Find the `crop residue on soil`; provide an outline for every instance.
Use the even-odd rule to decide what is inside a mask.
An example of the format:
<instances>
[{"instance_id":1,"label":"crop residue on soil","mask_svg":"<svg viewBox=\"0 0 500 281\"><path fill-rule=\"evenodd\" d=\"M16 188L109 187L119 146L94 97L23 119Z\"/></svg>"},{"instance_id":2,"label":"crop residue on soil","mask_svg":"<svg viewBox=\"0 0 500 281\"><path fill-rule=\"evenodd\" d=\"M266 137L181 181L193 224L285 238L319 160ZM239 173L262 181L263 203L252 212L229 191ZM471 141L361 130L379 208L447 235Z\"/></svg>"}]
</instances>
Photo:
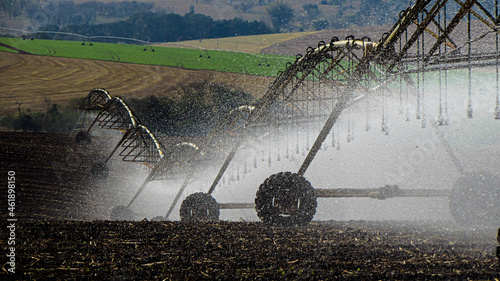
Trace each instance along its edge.
<instances>
[{"instance_id":1,"label":"crop residue on soil","mask_svg":"<svg viewBox=\"0 0 500 281\"><path fill-rule=\"evenodd\" d=\"M54 278L62 279L79 276L109 279L185 279L278 279L334 279L338 278L371 279L433 279L452 278L493 279L498 276L499 267L493 253L495 241L488 231L466 231L420 223L406 224L402 222L329 222L313 223L305 227L293 227L287 228L269 227L261 223L230 222L194 223L170 222L112 222L29 221L21 222L18 231L19 274L29 278Z\"/></svg>"},{"instance_id":2,"label":"crop residue on soil","mask_svg":"<svg viewBox=\"0 0 500 281\"><path fill-rule=\"evenodd\" d=\"M67 135L0 132L0 161L3 175L8 174L4 169L13 169L19 177L16 183L20 191L16 195L16 215L18 219L16 231L16 278L37 279L59 279L80 278L125 280L130 279L152 280L247 279L415 279L498 279L500 269L494 253L496 245L496 229L479 229L461 228L449 221L436 224L426 222L386 222L382 221L314 222L304 227L271 227L259 222L212 222L208 223L148 222L73 221L93 217L89 212L99 212L98 207L106 202L93 202L92 197L103 186L93 183L88 177L91 165L106 155L97 142L85 149L75 146ZM7 249L7 237L3 233L0 242L2 249ZM6 198L5 187L1 193ZM1 274L7 274L5 267Z\"/></svg>"}]
</instances>

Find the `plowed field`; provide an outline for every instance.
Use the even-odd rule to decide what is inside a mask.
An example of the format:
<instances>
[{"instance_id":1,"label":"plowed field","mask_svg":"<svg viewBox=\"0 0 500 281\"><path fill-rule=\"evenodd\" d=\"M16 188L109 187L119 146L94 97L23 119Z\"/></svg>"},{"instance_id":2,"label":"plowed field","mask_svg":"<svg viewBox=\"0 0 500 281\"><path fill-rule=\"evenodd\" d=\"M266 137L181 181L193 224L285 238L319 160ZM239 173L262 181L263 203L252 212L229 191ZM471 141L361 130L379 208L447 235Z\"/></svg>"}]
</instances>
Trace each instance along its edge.
<instances>
[{"instance_id":1,"label":"plowed field","mask_svg":"<svg viewBox=\"0 0 500 281\"><path fill-rule=\"evenodd\" d=\"M16 171L16 208L15 251L16 273L10 276L19 279L67 280L71 279L132 280L229 280L242 279L277 280L329 280L342 279L365 280L411 279L430 280L494 280L500 276L500 269L494 253L496 245L496 229L476 229L461 227L450 222L432 223L427 222L379 221L315 222L303 227L269 227L259 222L223 222L197 223L140 221L136 222L88 221L78 220L92 208L92 194L102 188L90 178L90 166L106 154L98 148L106 141L97 137L89 147L77 147L67 135L12 133L0 132L0 159L2 178L2 201L7 202L6 187L7 170ZM8 235L2 234L0 242L6 256ZM7 274L8 265L4 262L2 274ZM7 211L3 210L2 217L5 222Z\"/></svg>"},{"instance_id":2,"label":"plowed field","mask_svg":"<svg viewBox=\"0 0 500 281\"><path fill-rule=\"evenodd\" d=\"M72 99L86 96L91 89L98 87L107 89L111 95L126 98L133 97L138 98L153 95L169 95L175 92L182 85L201 80L206 80L212 82L223 83L235 89L242 89L258 97L264 94L273 78L202 70L192 70L170 67L143 65L101 61L15 54L0 51L0 115L17 112L16 100L22 102L21 109L25 111L28 107L33 112L42 109L46 109L48 103L56 103L64 105Z\"/></svg>"}]
</instances>

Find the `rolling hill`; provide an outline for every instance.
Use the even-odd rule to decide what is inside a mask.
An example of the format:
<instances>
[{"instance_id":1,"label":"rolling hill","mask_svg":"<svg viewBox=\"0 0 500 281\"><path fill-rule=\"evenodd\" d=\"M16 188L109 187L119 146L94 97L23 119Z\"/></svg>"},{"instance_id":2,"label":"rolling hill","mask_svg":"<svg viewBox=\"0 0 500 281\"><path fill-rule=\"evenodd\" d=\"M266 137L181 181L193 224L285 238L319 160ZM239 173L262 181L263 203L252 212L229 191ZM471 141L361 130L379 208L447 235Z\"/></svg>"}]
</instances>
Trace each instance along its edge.
<instances>
[{"instance_id":1,"label":"rolling hill","mask_svg":"<svg viewBox=\"0 0 500 281\"><path fill-rule=\"evenodd\" d=\"M267 86L275 78L250 75L220 72L211 70L191 70L174 67L143 65L93 60L16 54L5 52L0 52L0 111L0 115L9 114L17 112L16 100L22 103L21 108L25 111L28 107L32 112L44 109L51 103L66 104L72 99L84 96L94 87L106 88L113 96L132 97L142 97L150 95L168 95L176 92L180 85L200 80L222 83L237 89L242 89L256 96L260 96L267 90Z\"/></svg>"},{"instance_id":2,"label":"rolling hill","mask_svg":"<svg viewBox=\"0 0 500 281\"><path fill-rule=\"evenodd\" d=\"M103 87L110 91L112 95L126 97L142 97L150 95L169 95L175 92L181 85L200 80L206 80L226 84L231 87L244 90L255 96L262 95L274 78L259 75L275 75L277 70L285 65L285 61L279 63L279 56L271 70L257 65L267 61L259 56L238 52L227 55L251 58L243 61L251 65L243 74L237 69L231 73L218 71L229 67L224 65L234 64L233 60L228 60L221 66L206 70L207 65L197 65L197 61L214 63L212 59L200 58L199 54L215 43L217 39L192 42L184 42L178 43L193 49L170 48L169 50L180 50L175 56L170 56L178 59L189 54L193 58L191 64L196 66L198 70L185 69L188 65L180 65L175 62L169 66L123 63L130 54L117 57L122 48L139 48L133 53L144 57L153 55L152 51L143 52L144 46L112 44L113 50L102 45L101 57L88 57L92 59L59 58L55 55L76 56L73 50L59 51L51 45L55 41L33 40L20 41L19 48L36 42L40 48L39 53L46 56L24 55L13 53L11 49L0 47L0 111L0 115L15 113L19 107L15 101L22 102L21 109L25 110L29 108L33 111L45 109L49 103L67 104L71 99L85 96L93 87ZM304 52L307 46L314 46L321 40L329 41L332 36L342 37L352 34L359 38L367 34L375 39L388 28L383 26L376 28L357 28L309 33L283 34L227 38L220 42L219 48L235 51L237 45L240 52L244 47L247 52L264 53L279 55L293 55ZM62 42L74 45L74 49L88 50L94 47L99 48L101 43L95 43L93 47L81 46L80 42ZM161 57L162 48L154 45L156 57ZM218 53L214 51L208 51L211 56L216 57ZM252 73L257 75L247 75L246 71ZM33 51L33 47L25 50ZM197 43L201 45L192 47Z\"/></svg>"}]
</instances>

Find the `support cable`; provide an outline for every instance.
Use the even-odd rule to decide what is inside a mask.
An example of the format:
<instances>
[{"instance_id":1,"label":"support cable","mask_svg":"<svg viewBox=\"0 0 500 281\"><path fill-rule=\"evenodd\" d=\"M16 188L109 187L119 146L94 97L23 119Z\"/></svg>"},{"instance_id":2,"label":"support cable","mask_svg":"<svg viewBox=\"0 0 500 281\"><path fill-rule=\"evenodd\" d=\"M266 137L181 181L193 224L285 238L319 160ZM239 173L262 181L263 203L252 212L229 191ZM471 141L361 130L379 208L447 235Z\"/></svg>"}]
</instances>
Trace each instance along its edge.
<instances>
[{"instance_id":1,"label":"support cable","mask_svg":"<svg viewBox=\"0 0 500 281\"><path fill-rule=\"evenodd\" d=\"M445 68L444 73L445 77L444 94L444 116L443 125L447 125L449 124L448 111L448 90L447 92L448 84L448 70L449 69ZM447 25L447 5L445 4L443 8L443 23L446 28ZM444 48L445 57L447 54L447 46L445 43Z\"/></svg>"},{"instance_id":2,"label":"support cable","mask_svg":"<svg viewBox=\"0 0 500 281\"><path fill-rule=\"evenodd\" d=\"M496 61L496 98L494 114L495 115L495 119L500 120L500 97L499 72L499 35L497 31L496 34L496 54L497 52ZM495 18L498 18L498 0L495 0Z\"/></svg>"},{"instance_id":3,"label":"support cable","mask_svg":"<svg viewBox=\"0 0 500 281\"><path fill-rule=\"evenodd\" d=\"M366 119L365 131L369 131L371 129L370 122L370 112L369 95L368 96L369 88L369 81L368 74L365 74L365 95L366 95L365 99L365 103Z\"/></svg>"},{"instance_id":4,"label":"support cable","mask_svg":"<svg viewBox=\"0 0 500 281\"><path fill-rule=\"evenodd\" d=\"M380 87L381 94L382 98L382 117L381 132L388 136L389 133L389 129L386 123L387 119L386 114L386 91L384 87ZM387 80L387 76L385 79ZM387 82L386 80L385 82Z\"/></svg>"},{"instance_id":5,"label":"support cable","mask_svg":"<svg viewBox=\"0 0 500 281\"><path fill-rule=\"evenodd\" d=\"M399 108L398 106L399 114L402 115L403 115L403 88L402 81L403 81L401 73L400 72L399 79ZM399 43L399 52L401 52L402 48L402 38L400 38Z\"/></svg>"},{"instance_id":6,"label":"support cable","mask_svg":"<svg viewBox=\"0 0 500 281\"><path fill-rule=\"evenodd\" d=\"M340 132L339 134L340 130L340 122L338 122L337 125L337 131L336 144L337 150L340 150Z\"/></svg>"},{"instance_id":7,"label":"support cable","mask_svg":"<svg viewBox=\"0 0 500 281\"><path fill-rule=\"evenodd\" d=\"M468 51L468 103L466 111L467 113L467 118L473 118L472 97L472 87L471 66L471 59L470 61L471 55L471 14L469 11L468 16L467 23Z\"/></svg>"},{"instance_id":8,"label":"support cable","mask_svg":"<svg viewBox=\"0 0 500 281\"><path fill-rule=\"evenodd\" d=\"M417 92L416 119L421 119L420 104L420 72L417 72ZM417 69L420 69L421 60L418 57L420 54L420 37L417 38Z\"/></svg>"},{"instance_id":9,"label":"support cable","mask_svg":"<svg viewBox=\"0 0 500 281\"><path fill-rule=\"evenodd\" d=\"M422 119L421 126L422 128L426 128L426 124L425 107L425 70L426 64L424 61L422 64L422 69L424 70L422 73L422 92L421 96L422 106ZM422 41L421 39L422 47L422 58L424 58L425 54L425 33L422 33ZM422 22L424 19L424 13L422 13Z\"/></svg>"},{"instance_id":10,"label":"support cable","mask_svg":"<svg viewBox=\"0 0 500 281\"><path fill-rule=\"evenodd\" d=\"M408 86L409 86L407 81L405 81L406 99L406 112L405 121L409 121L410 119L409 99L409 90ZM405 44L407 44L408 40L408 30L405 30ZM405 64L405 71L407 70L407 66ZM408 54L405 55L408 56ZM400 51L401 53L401 50Z\"/></svg>"},{"instance_id":11,"label":"support cable","mask_svg":"<svg viewBox=\"0 0 500 281\"><path fill-rule=\"evenodd\" d=\"M438 117L437 122L439 126L442 126L444 121L443 114L443 103L442 84L442 72L440 67L439 70L439 74L438 72L439 78L439 113ZM438 14L438 24L440 28L441 26L441 14ZM438 50L439 57L440 55L441 57L441 49L442 51L441 45ZM441 36L441 30L439 27L438 35Z\"/></svg>"}]
</instances>

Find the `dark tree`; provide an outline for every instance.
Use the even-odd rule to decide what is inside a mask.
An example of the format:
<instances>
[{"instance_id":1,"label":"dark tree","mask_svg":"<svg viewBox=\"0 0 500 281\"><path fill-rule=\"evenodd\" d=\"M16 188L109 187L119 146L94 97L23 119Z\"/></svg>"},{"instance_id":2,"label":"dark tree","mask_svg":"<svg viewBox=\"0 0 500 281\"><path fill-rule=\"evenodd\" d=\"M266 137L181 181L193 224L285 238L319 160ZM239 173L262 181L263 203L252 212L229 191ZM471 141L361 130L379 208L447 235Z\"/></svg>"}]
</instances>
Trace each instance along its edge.
<instances>
[{"instance_id":1,"label":"dark tree","mask_svg":"<svg viewBox=\"0 0 500 281\"><path fill-rule=\"evenodd\" d=\"M315 30L322 30L327 28L329 23L328 22L326 19L315 19L317 20L313 20L311 23L313 26Z\"/></svg>"},{"instance_id":2,"label":"dark tree","mask_svg":"<svg viewBox=\"0 0 500 281\"><path fill-rule=\"evenodd\" d=\"M181 40L195 39L216 38L245 35L267 34L273 32L265 23L256 21L250 22L237 18L230 20L219 20L215 21L210 17L202 14L188 13L183 16L176 14L161 14L146 12L133 15L127 20L108 24L90 25L72 25L61 28L61 31L78 34L98 36L116 36L134 38L142 40L158 42L169 42Z\"/></svg>"},{"instance_id":3,"label":"dark tree","mask_svg":"<svg viewBox=\"0 0 500 281\"><path fill-rule=\"evenodd\" d=\"M319 9L317 5L315 4L305 4L302 6L305 12L309 15L319 15Z\"/></svg>"},{"instance_id":4,"label":"dark tree","mask_svg":"<svg viewBox=\"0 0 500 281\"><path fill-rule=\"evenodd\" d=\"M271 18L272 23L275 30L278 31L280 30L282 26L286 25L292 20L294 11L289 4L285 3L282 1L280 2L276 2L272 4L266 8L266 12L268 13Z\"/></svg>"},{"instance_id":5,"label":"dark tree","mask_svg":"<svg viewBox=\"0 0 500 281\"><path fill-rule=\"evenodd\" d=\"M254 0L241 0L238 6L239 9L246 13L248 11L252 9L255 5L255 4Z\"/></svg>"}]
</instances>

